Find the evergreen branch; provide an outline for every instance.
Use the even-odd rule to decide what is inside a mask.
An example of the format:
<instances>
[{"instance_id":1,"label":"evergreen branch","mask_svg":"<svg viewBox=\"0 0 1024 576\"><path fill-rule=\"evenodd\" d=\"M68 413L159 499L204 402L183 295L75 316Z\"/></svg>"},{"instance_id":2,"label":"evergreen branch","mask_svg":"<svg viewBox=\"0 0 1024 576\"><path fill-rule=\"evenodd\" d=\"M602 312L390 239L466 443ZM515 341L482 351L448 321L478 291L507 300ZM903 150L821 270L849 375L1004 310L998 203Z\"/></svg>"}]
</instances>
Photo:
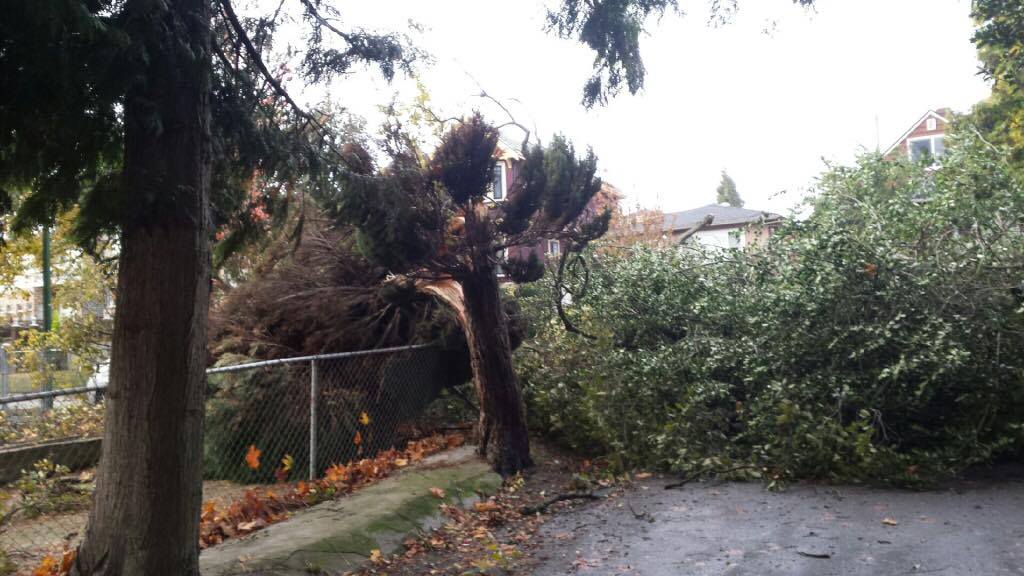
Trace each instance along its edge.
<instances>
[{"instance_id":1,"label":"evergreen branch","mask_svg":"<svg viewBox=\"0 0 1024 576\"><path fill-rule=\"evenodd\" d=\"M245 48L247 53L260 73L280 97L285 100L297 115L320 128L325 129L320 122L302 108L291 96L288 92L272 74L267 67L238 18L229 0L219 0L225 16Z\"/></svg>"}]
</instances>

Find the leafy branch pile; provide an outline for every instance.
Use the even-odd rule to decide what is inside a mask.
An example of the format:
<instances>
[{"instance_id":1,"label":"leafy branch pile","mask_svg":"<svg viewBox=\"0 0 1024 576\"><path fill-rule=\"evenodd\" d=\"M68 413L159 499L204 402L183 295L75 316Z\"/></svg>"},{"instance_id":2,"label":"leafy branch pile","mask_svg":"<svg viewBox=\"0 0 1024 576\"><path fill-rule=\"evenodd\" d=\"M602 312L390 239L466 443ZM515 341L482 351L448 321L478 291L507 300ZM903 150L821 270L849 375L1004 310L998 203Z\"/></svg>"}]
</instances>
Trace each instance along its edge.
<instances>
[{"instance_id":1,"label":"leafy branch pile","mask_svg":"<svg viewBox=\"0 0 1024 576\"><path fill-rule=\"evenodd\" d=\"M533 425L581 450L614 455L621 466L654 465L690 476L719 471L776 482L799 477L852 480L882 479L910 485L953 474L967 466L1021 454L1024 443L1024 293L1024 185L1004 153L969 130L953 142L940 170L866 155L855 167L830 169L820 180L806 220L791 222L763 249L744 252L634 247L625 253L597 252L587 291L574 287L573 322L597 340L587 342L561 329L546 294L524 294L524 309L534 324L532 338L517 354Z\"/></svg>"},{"instance_id":2,"label":"leafy branch pile","mask_svg":"<svg viewBox=\"0 0 1024 576\"><path fill-rule=\"evenodd\" d=\"M7 444L42 442L70 438L100 437L103 427L104 409L102 404L83 402L63 403L37 417L21 419L12 418L0 410L0 443Z\"/></svg>"}]
</instances>

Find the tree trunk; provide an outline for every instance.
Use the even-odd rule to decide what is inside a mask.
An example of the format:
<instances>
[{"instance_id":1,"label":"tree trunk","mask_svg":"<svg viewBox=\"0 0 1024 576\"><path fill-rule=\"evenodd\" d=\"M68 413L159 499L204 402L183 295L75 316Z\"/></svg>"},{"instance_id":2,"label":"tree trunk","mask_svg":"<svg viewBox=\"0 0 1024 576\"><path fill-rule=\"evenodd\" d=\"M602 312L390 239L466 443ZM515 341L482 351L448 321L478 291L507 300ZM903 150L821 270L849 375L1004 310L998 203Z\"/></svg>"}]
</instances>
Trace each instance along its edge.
<instances>
[{"instance_id":1,"label":"tree trunk","mask_svg":"<svg viewBox=\"0 0 1024 576\"><path fill-rule=\"evenodd\" d=\"M506 316L502 306L496 274L493 268L486 264L476 268L462 283L466 312L465 330L470 351L471 363L481 410L479 426L481 434L480 451L488 460L494 470L503 476L508 476L532 465L525 411L522 395L513 368Z\"/></svg>"},{"instance_id":2,"label":"tree trunk","mask_svg":"<svg viewBox=\"0 0 1024 576\"><path fill-rule=\"evenodd\" d=\"M140 81L130 89L125 102L125 145L123 183L127 200L122 225L120 262L103 449L89 522L72 574L86 575L198 575L198 537L201 500L202 433L206 328L210 283L209 204L210 136L209 132L210 38L208 0L129 0L127 28L140 66Z\"/></svg>"}]
</instances>

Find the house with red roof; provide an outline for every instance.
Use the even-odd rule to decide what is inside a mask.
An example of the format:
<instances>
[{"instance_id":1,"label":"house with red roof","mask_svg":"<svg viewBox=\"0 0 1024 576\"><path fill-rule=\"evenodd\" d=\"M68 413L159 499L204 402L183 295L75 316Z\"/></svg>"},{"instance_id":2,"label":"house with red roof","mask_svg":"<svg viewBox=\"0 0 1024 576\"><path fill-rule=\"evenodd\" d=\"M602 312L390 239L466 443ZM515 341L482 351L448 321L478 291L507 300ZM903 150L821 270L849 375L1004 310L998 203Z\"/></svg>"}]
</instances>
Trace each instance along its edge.
<instances>
[{"instance_id":1,"label":"house with red roof","mask_svg":"<svg viewBox=\"0 0 1024 576\"><path fill-rule=\"evenodd\" d=\"M941 158L945 152L945 136L951 125L953 115L950 108L941 108L937 110L929 110L906 130L884 153L886 158L905 157L913 161L918 161L925 157L936 159Z\"/></svg>"}]
</instances>

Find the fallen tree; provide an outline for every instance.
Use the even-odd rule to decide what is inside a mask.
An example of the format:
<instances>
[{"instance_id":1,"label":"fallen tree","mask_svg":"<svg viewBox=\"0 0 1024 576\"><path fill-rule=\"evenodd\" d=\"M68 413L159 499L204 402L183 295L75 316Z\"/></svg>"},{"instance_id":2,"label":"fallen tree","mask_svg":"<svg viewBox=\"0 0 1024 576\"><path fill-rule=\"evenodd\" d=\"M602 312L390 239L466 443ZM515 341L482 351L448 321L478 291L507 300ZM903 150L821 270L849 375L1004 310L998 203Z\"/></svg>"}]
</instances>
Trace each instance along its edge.
<instances>
[{"instance_id":1,"label":"fallen tree","mask_svg":"<svg viewBox=\"0 0 1024 576\"><path fill-rule=\"evenodd\" d=\"M506 200L499 203L490 198L499 132L476 114L451 128L429 159L423 159L400 138L391 150L391 165L380 171L366 151L350 146L345 157L350 171L340 176L339 192L323 202L338 221L356 227L356 243L367 259L395 273L418 281L422 290L441 297L452 306L465 334L480 408L480 450L497 472L508 476L532 464L524 408L511 357L512 346L498 280L499 266L516 282L534 281L543 274L544 266L533 250L526 256L503 256L516 247L530 247L545 239L558 239L565 250L578 251L606 231L610 212L581 219L601 185L593 152L579 159L570 143L557 136L548 147L524 148L522 166Z\"/></svg>"}]
</instances>

